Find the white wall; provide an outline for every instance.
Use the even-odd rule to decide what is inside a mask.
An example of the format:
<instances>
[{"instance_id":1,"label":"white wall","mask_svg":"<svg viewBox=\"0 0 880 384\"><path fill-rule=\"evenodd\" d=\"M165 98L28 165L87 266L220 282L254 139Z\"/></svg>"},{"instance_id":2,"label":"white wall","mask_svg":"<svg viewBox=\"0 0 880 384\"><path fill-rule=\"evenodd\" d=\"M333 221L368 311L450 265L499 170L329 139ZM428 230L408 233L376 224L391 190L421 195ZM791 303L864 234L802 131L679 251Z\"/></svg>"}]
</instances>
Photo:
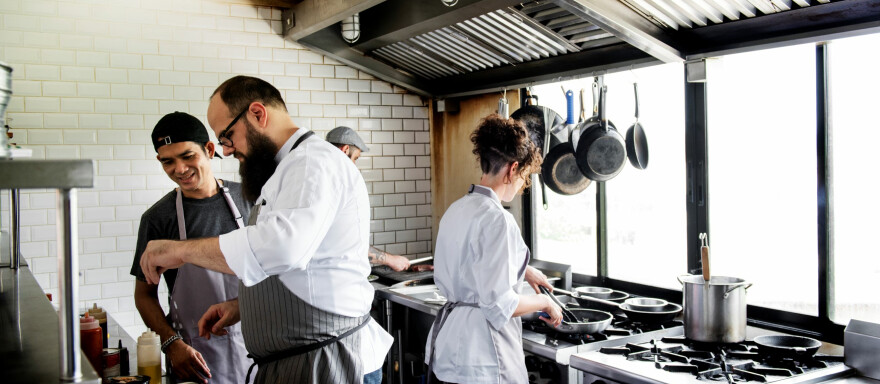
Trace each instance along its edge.
<instances>
[{"instance_id":1,"label":"white wall","mask_svg":"<svg viewBox=\"0 0 880 384\"><path fill-rule=\"evenodd\" d=\"M0 59L14 67L13 96L7 112L16 144L32 149L36 159L86 158L96 159L96 188L79 191L80 279L81 307L96 301L133 332L143 327L133 303L133 278L129 275L141 213L175 186L162 171L149 140L150 131L162 115L183 110L204 120L209 96L220 82L239 73L261 77L281 90L295 123L316 130L322 137L335 126L346 125L357 130L371 148L358 162L371 194L371 243L394 253L418 256L431 252L430 166L427 109L419 97L281 38L280 9L231 4L218 0L63 0L0 0ZM22 193L22 253L43 288L57 297L54 212L55 198L53 191L26 191ZM211 163L219 177L237 180L238 161L230 158ZM8 228L8 196L2 194L2 227Z\"/></svg>"}]
</instances>

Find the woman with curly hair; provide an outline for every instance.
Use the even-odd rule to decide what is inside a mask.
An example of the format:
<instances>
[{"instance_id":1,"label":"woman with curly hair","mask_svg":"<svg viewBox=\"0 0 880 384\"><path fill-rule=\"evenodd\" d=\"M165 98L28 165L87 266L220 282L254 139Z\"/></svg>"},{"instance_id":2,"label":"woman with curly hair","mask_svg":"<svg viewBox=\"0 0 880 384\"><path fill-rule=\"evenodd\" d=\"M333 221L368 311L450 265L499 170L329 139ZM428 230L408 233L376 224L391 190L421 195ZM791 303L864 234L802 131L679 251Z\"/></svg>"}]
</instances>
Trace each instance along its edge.
<instances>
[{"instance_id":1,"label":"woman with curly hair","mask_svg":"<svg viewBox=\"0 0 880 384\"><path fill-rule=\"evenodd\" d=\"M527 186L529 175L539 169L542 160L539 150L529 138L529 133L520 122L494 114L485 118L470 136L474 146L473 152L479 160L482 173L479 185L471 185L466 195L452 204L441 218L435 247L434 279L440 291L448 300L436 317L426 347L426 363L439 381L454 383L528 383L522 346L522 324L519 316L542 310L550 316L541 318L551 326L558 326L562 319L561 309L545 295L524 295L519 293L520 283L525 279L537 293L539 285L552 289L544 274L528 265L530 254L513 216L502 207L501 202L509 202Z\"/></svg>"}]
</instances>

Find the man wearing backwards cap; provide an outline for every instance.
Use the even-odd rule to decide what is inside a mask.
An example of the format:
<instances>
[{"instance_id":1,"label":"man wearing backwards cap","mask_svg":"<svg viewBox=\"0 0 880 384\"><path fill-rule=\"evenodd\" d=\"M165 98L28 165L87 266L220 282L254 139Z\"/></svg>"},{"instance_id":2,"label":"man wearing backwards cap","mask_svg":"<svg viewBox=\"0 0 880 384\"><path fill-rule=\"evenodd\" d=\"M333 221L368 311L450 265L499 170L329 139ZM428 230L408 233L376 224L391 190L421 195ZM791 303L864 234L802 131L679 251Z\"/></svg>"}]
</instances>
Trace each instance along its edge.
<instances>
[{"instance_id":1,"label":"man wearing backwards cap","mask_svg":"<svg viewBox=\"0 0 880 384\"><path fill-rule=\"evenodd\" d=\"M348 127L340 126L331 130L326 136L326 140L338 148L355 163L363 151L368 153L369 149L356 131ZM409 259L403 256L391 254L371 247L367 254L371 265L384 265L389 267L395 271L402 271L407 269L410 265Z\"/></svg>"},{"instance_id":2,"label":"man wearing backwards cap","mask_svg":"<svg viewBox=\"0 0 880 384\"><path fill-rule=\"evenodd\" d=\"M159 334L164 352L174 374L179 379L206 383L209 377L211 383L237 383L241 381L252 361L248 358L239 324L226 328L228 334L207 339L199 337L198 321L211 305L238 298L238 280L235 276L212 271L190 264L163 272L168 287L170 310L167 319L158 299L158 285L149 285L140 266L140 258L150 240L212 237L227 233L244 226L242 217L248 217L250 207L241 196L240 183L214 179L209 159L217 155L214 143L210 141L205 126L196 118L183 112L175 112L162 117L153 130L151 138L159 160L165 172L178 186L163 197L142 215L131 273L136 277L135 303L142 318L147 326Z\"/></svg>"}]
</instances>

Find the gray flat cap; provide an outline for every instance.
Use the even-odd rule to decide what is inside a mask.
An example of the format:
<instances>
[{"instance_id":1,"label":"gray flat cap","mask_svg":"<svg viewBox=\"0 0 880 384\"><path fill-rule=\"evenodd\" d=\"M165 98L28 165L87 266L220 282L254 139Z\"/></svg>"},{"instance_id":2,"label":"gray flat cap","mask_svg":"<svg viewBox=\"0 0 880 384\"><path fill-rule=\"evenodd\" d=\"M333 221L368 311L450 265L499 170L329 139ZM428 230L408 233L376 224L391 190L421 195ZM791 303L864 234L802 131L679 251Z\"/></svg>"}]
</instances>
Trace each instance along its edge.
<instances>
[{"instance_id":1,"label":"gray flat cap","mask_svg":"<svg viewBox=\"0 0 880 384\"><path fill-rule=\"evenodd\" d=\"M362 151L360 152L368 152L369 149L364 142L354 130L348 127L343 126L339 126L328 132L326 136L326 141L334 144L349 145L353 145Z\"/></svg>"}]
</instances>

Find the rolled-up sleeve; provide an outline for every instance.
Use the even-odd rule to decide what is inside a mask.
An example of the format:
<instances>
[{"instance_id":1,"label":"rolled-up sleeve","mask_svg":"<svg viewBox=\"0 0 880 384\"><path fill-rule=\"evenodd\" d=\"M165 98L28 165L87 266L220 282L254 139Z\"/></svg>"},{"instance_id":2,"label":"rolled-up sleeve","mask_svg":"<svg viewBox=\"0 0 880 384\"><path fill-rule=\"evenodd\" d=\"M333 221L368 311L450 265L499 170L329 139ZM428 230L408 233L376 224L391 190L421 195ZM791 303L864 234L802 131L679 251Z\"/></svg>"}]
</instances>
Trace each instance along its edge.
<instances>
[{"instance_id":1,"label":"rolled-up sleeve","mask_svg":"<svg viewBox=\"0 0 880 384\"><path fill-rule=\"evenodd\" d=\"M246 286L252 286L272 275L276 275L295 269L305 269L330 227L339 205L338 190L328 178L331 171L311 164L314 160L302 157L296 161L284 162L275 170L279 180L270 188L264 188L264 198L271 203L263 206L256 224L219 236L220 248L230 268Z\"/></svg>"},{"instance_id":2,"label":"rolled-up sleeve","mask_svg":"<svg viewBox=\"0 0 880 384\"><path fill-rule=\"evenodd\" d=\"M517 249L515 239L510 236L505 218L500 214L486 219L481 223L480 234L476 243L472 244L474 257L474 274L478 282L479 306L485 317L494 329L499 330L510 320L519 302L519 295L512 289L515 282L514 274L517 270L511 263L514 258Z\"/></svg>"}]
</instances>

